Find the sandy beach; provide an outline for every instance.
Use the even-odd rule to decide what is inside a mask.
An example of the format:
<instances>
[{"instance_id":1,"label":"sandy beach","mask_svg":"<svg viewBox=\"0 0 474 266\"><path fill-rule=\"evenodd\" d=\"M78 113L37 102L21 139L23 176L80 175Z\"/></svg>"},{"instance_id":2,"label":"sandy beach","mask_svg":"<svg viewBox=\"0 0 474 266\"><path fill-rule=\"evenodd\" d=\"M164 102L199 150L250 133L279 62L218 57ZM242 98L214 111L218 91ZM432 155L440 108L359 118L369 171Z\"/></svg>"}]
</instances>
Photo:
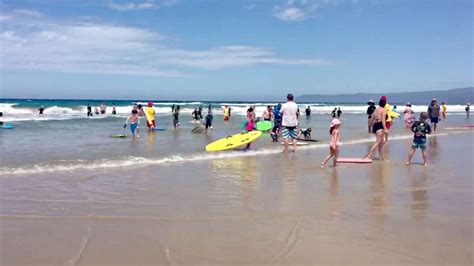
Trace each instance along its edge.
<instances>
[{"instance_id":1,"label":"sandy beach","mask_svg":"<svg viewBox=\"0 0 474 266\"><path fill-rule=\"evenodd\" d=\"M418 265L440 264L449 265L473 265L473 234L472 159L474 134L470 129L456 127L442 130L428 139L429 166L421 166L421 155L417 153L411 166L403 165L412 137L408 134L393 137L386 150L389 162L376 161L367 165L342 164L336 167L320 168L319 163L328 151L324 144L303 147L297 153L286 157L279 151L260 153L257 145L256 151L236 156L181 162L173 161L157 164L110 168L82 169L48 172L3 174L0 179L1 224L0 229L0 256L2 265L313 265L338 264L365 265L369 264ZM343 155L349 157L366 153L373 141L368 139L357 141L346 141L341 150Z\"/></svg>"}]
</instances>

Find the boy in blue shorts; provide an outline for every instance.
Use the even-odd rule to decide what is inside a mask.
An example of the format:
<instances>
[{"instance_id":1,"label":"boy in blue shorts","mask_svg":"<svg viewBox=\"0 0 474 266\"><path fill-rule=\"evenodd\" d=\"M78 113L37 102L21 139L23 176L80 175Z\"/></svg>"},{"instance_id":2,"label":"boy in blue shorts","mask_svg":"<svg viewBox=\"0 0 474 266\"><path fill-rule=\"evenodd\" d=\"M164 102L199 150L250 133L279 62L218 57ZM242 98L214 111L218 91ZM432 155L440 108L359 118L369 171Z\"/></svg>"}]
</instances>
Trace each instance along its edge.
<instances>
[{"instance_id":1,"label":"boy in blue shorts","mask_svg":"<svg viewBox=\"0 0 474 266\"><path fill-rule=\"evenodd\" d=\"M139 115L137 110L132 110L131 113L130 117L126 120L126 122L124 126L125 129L128 123L129 125L130 123L130 128L131 132L133 135L133 137L139 138Z\"/></svg>"},{"instance_id":2,"label":"boy in blue shorts","mask_svg":"<svg viewBox=\"0 0 474 266\"><path fill-rule=\"evenodd\" d=\"M429 118L426 112L421 112L419 121L415 122L411 128L411 129L414 134L414 140L413 138L412 148L409 153L408 158L406 165L410 165L413 156L417 148L421 148L424 164L426 167L427 165L426 140L426 134L431 134L431 128L429 124L424 121Z\"/></svg>"}]
</instances>

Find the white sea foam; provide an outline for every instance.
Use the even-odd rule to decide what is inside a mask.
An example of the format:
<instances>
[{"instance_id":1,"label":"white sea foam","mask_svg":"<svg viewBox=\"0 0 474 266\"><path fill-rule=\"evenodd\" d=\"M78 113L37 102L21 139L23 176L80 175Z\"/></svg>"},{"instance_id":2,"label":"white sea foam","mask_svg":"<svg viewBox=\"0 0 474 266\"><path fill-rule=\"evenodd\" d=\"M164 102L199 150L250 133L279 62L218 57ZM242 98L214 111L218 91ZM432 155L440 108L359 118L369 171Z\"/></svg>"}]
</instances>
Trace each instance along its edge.
<instances>
[{"instance_id":1,"label":"white sea foam","mask_svg":"<svg viewBox=\"0 0 474 266\"><path fill-rule=\"evenodd\" d=\"M262 156L282 153L281 147L276 148L268 148L257 150L250 150L245 152L241 151L233 151L213 153L201 153L186 155L177 155L161 158L127 157L120 159L107 159L94 162L75 161L68 164L59 164L51 165L45 164L14 168L4 167L0 167L0 176L6 176L29 174L47 173L56 172L70 172L80 170L91 170L115 168L140 167L155 165L163 165L180 163L204 161L239 157L254 156ZM374 137L365 138L350 140L342 143L342 145L352 145L364 143L369 143L374 141ZM327 148L328 143L318 143L299 147L299 150L305 150ZM411 139L413 135L400 135L389 138L393 140ZM447 135L447 133L437 135Z\"/></svg>"},{"instance_id":2,"label":"white sea foam","mask_svg":"<svg viewBox=\"0 0 474 266\"><path fill-rule=\"evenodd\" d=\"M64 120L86 118L86 106L76 106L72 108L68 107L53 106L45 108L44 115L38 115L38 110L34 108L17 107L18 103L0 103L0 111L4 113L2 120L7 122L24 121ZM367 109L367 105L328 105L314 103L310 104L299 104L300 111L303 115L306 106L310 106L313 114L329 114L333 111L335 107L340 107L344 114L365 114ZM277 103L212 103L212 109L214 114L222 114L225 105L231 106L233 115L241 116L246 115L247 109L251 106L255 106L255 112L258 117L262 116L268 105L273 106ZM171 114L171 110L170 106L173 104L186 105L186 107L180 109L181 113L187 115L192 113L194 109L188 106L191 105L197 107L201 104L206 114L207 112L207 106L201 102L191 102L187 103L155 103L154 107L156 114L161 115ZM447 105L448 115L465 115L464 106L460 105ZM118 116L127 116L131 111L133 106L117 106L116 110ZM413 105L412 108L417 113L428 110L426 105ZM112 107L108 105L106 117L111 115ZM400 106L397 111L402 114L405 106ZM101 117L105 117L102 115L100 116L94 116L94 118ZM147 103L139 103L145 106Z\"/></svg>"}]
</instances>

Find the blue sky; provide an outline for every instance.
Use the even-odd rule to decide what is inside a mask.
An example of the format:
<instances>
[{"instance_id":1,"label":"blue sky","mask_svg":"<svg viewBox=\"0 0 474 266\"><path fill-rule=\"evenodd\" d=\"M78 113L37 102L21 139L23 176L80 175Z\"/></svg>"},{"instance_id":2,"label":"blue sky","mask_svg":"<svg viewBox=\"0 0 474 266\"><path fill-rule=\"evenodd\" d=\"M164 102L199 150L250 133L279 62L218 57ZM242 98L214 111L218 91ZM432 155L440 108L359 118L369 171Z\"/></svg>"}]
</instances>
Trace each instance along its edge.
<instances>
[{"instance_id":1,"label":"blue sky","mask_svg":"<svg viewBox=\"0 0 474 266\"><path fill-rule=\"evenodd\" d=\"M392 92L448 89L473 85L473 2L469 0L440 1L376 0L299 0L272 1L148 0L105 1L42 0L0 0L1 81L0 97L45 98L106 98L205 99L215 100L222 99L280 99L289 92L296 94L326 94L364 92Z\"/></svg>"}]
</instances>

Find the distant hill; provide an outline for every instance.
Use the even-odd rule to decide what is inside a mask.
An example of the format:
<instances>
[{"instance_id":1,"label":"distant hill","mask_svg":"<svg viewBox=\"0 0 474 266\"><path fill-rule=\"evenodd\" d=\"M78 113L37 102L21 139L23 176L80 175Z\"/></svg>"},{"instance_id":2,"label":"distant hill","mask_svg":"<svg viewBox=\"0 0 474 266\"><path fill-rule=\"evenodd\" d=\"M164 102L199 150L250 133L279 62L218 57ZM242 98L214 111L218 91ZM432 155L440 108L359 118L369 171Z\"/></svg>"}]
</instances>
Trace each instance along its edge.
<instances>
[{"instance_id":1,"label":"distant hill","mask_svg":"<svg viewBox=\"0 0 474 266\"><path fill-rule=\"evenodd\" d=\"M458 104L463 105L469 102L474 103L474 87L468 87L466 88L460 88L442 91L426 91L414 92L392 93L363 93L351 94L329 95L304 95L298 96L296 100L299 102L316 102L339 103L364 103L371 99L372 99L377 103L381 95L386 95L390 103L399 104L409 102L417 104L428 104L433 98L437 98L439 102L445 101L448 104Z\"/></svg>"}]
</instances>

